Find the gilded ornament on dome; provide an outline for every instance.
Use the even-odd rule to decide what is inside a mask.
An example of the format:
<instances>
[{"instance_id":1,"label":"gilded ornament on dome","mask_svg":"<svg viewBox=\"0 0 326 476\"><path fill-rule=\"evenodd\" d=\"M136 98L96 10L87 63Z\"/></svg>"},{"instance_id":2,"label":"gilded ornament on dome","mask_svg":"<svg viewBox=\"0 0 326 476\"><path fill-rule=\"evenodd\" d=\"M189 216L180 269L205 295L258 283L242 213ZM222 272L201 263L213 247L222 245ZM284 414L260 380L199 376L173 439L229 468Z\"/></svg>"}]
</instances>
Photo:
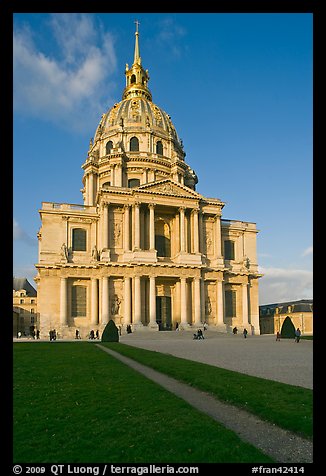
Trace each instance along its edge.
<instances>
[{"instance_id":1,"label":"gilded ornament on dome","mask_svg":"<svg viewBox=\"0 0 326 476\"><path fill-rule=\"evenodd\" d=\"M109 121L110 125L113 125L117 112L117 109L119 105L119 103L116 103L111 110L109 116Z\"/></svg>"},{"instance_id":2,"label":"gilded ornament on dome","mask_svg":"<svg viewBox=\"0 0 326 476\"><path fill-rule=\"evenodd\" d=\"M135 121L140 114L140 104L139 100L135 100L131 101L131 106L130 104L131 110L131 114L133 121L134 119Z\"/></svg>"}]
</instances>

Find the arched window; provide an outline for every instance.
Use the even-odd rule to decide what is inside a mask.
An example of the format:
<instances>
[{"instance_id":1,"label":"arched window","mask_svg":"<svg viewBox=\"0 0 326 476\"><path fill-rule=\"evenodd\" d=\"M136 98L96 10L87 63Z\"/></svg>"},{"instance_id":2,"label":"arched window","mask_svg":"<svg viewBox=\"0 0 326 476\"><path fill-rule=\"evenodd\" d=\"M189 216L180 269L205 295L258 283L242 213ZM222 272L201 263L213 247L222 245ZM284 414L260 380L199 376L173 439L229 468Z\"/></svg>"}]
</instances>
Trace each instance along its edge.
<instances>
[{"instance_id":1,"label":"arched window","mask_svg":"<svg viewBox=\"0 0 326 476\"><path fill-rule=\"evenodd\" d=\"M86 251L86 230L80 228L76 228L72 230L72 250L75 251Z\"/></svg>"},{"instance_id":2,"label":"arched window","mask_svg":"<svg viewBox=\"0 0 326 476\"><path fill-rule=\"evenodd\" d=\"M156 153L160 155L163 155L163 145L161 141L158 141L156 144Z\"/></svg>"},{"instance_id":3,"label":"arched window","mask_svg":"<svg viewBox=\"0 0 326 476\"><path fill-rule=\"evenodd\" d=\"M130 80L131 84L136 83L136 76L133 74L131 77L131 82Z\"/></svg>"},{"instance_id":4,"label":"arched window","mask_svg":"<svg viewBox=\"0 0 326 476\"><path fill-rule=\"evenodd\" d=\"M106 145L106 154L110 154L113 147L113 143L111 140L107 142Z\"/></svg>"},{"instance_id":5,"label":"arched window","mask_svg":"<svg viewBox=\"0 0 326 476\"><path fill-rule=\"evenodd\" d=\"M139 151L139 141L137 137L132 137L130 140L130 151Z\"/></svg>"},{"instance_id":6,"label":"arched window","mask_svg":"<svg viewBox=\"0 0 326 476\"><path fill-rule=\"evenodd\" d=\"M163 220L158 220L155 224L155 248L157 251L157 257L170 257L171 255L170 226Z\"/></svg>"},{"instance_id":7,"label":"arched window","mask_svg":"<svg viewBox=\"0 0 326 476\"><path fill-rule=\"evenodd\" d=\"M109 181L104 183L103 182L102 188L104 188L104 189L109 187L111 185Z\"/></svg>"},{"instance_id":8,"label":"arched window","mask_svg":"<svg viewBox=\"0 0 326 476\"><path fill-rule=\"evenodd\" d=\"M128 188L134 188L139 186L140 184L140 179L129 179L128 182Z\"/></svg>"}]
</instances>

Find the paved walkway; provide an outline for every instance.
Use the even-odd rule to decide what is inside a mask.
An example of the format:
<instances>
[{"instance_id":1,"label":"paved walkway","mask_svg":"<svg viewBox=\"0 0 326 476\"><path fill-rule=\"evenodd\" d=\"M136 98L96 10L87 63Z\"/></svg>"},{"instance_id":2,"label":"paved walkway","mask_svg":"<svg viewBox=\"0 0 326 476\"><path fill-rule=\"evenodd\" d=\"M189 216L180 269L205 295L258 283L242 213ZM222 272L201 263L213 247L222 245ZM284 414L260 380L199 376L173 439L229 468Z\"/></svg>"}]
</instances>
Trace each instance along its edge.
<instances>
[{"instance_id":1,"label":"paved walkway","mask_svg":"<svg viewBox=\"0 0 326 476\"><path fill-rule=\"evenodd\" d=\"M252 444L273 458L280 463L308 463L312 462L312 452L313 446L312 442L268 423L262 421L253 415L246 412L235 407L224 403L217 400L207 393L196 389L154 370L116 352L100 344L96 344L99 348L108 353L160 385L167 390L182 398L197 409L207 414L214 419L239 435L241 439ZM194 344L201 345L205 341L194 341Z\"/></svg>"},{"instance_id":2,"label":"paved walkway","mask_svg":"<svg viewBox=\"0 0 326 476\"><path fill-rule=\"evenodd\" d=\"M312 389L313 385L313 340L302 340L297 344L291 339L285 339L277 343L273 335L249 336L245 340L242 335L223 334L212 331L205 331L205 340L193 340L193 332L187 331L154 332L142 331L137 331L131 334L125 334L120 337L120 342L133 346L169 354L180 357L263 378Z\"/></svg>"}]
</instances>

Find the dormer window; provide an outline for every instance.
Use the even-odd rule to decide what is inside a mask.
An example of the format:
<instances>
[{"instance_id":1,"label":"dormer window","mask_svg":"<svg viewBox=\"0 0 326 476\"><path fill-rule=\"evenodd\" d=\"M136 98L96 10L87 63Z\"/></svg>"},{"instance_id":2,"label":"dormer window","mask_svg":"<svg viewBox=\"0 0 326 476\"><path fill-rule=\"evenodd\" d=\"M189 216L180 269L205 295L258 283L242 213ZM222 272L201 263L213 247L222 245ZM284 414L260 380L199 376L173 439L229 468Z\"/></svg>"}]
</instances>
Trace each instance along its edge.
<instances>
[{"instance_id":1,"label":"dormer window","mask_svg":"<svg viewBox=\"0 0 326 476\"><path fill-rule=\"evenodd\" d=\"M129 179L128 182L128 188L134 188L140 186L140 179L135 179L136 178L132 179Z\"/></svg>"},{"instance_id":2,"label":"dormer window","mask_svg":"<svg viewBox=\"0 0 326 476\"><path fill-rule=\"evenodd\" d=\"M106 154L110 154L113 147L113 143L111 140L107 142L106 145Z\"/></svg>"},{"instance_id":3,"label":"dormer window","mask_svg":"<svg viewBox=\"0 0 326 476\"><path fill-rule=\"evenodd\" d=\"M156 144L156 153L160 155L163 155L163 145L161 141L158 141Z\"/></svg>"},{"instance_id":4,"label":"dormer window","mask_svg":"<svg viewBox=\"0 0 326 476\"><path fill-rule=\"evenodd\" d=\"M130 151L139 151L139 141L137 137L132 137L130 140Z\"/></svg>"}]
</instances>

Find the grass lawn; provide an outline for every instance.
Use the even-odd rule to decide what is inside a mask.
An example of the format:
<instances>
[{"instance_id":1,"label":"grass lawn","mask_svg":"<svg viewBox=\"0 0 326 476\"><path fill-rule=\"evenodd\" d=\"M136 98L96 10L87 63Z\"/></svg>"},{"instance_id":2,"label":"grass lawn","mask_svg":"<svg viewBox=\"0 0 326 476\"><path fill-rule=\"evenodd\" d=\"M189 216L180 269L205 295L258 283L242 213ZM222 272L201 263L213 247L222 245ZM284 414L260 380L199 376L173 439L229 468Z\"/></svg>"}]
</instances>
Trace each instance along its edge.
<instances>
[{"instance_id":1,"label":"grass lawn","mask_svg":"<svg viewBox=\"0 0 326 476\"><path fill-rule=\"evenodd\" d=\"M279 426L308 438L312 437L313 401L313 394L312 390L251 376L202 363L192 361L153 351L145 350L119 343L104 343L109 347L118 352L152 368L207 392L228 403L233 404Z\"/></svg>"},{"instance_id":2,"label":"grass lawn","mask_svg":"<svg viewBox=\"0 0 326 476\"><path fill-rule=\"evenodd\" d=\"M15 463L170 463L232 462L267 463L273 461L250 444L244 443L235 434L175 396L90 343L37 342L39 343L14 343L13 443ZM120 344L114 348L127 351L127 347Z\"/></svg>"}]
</instances>

